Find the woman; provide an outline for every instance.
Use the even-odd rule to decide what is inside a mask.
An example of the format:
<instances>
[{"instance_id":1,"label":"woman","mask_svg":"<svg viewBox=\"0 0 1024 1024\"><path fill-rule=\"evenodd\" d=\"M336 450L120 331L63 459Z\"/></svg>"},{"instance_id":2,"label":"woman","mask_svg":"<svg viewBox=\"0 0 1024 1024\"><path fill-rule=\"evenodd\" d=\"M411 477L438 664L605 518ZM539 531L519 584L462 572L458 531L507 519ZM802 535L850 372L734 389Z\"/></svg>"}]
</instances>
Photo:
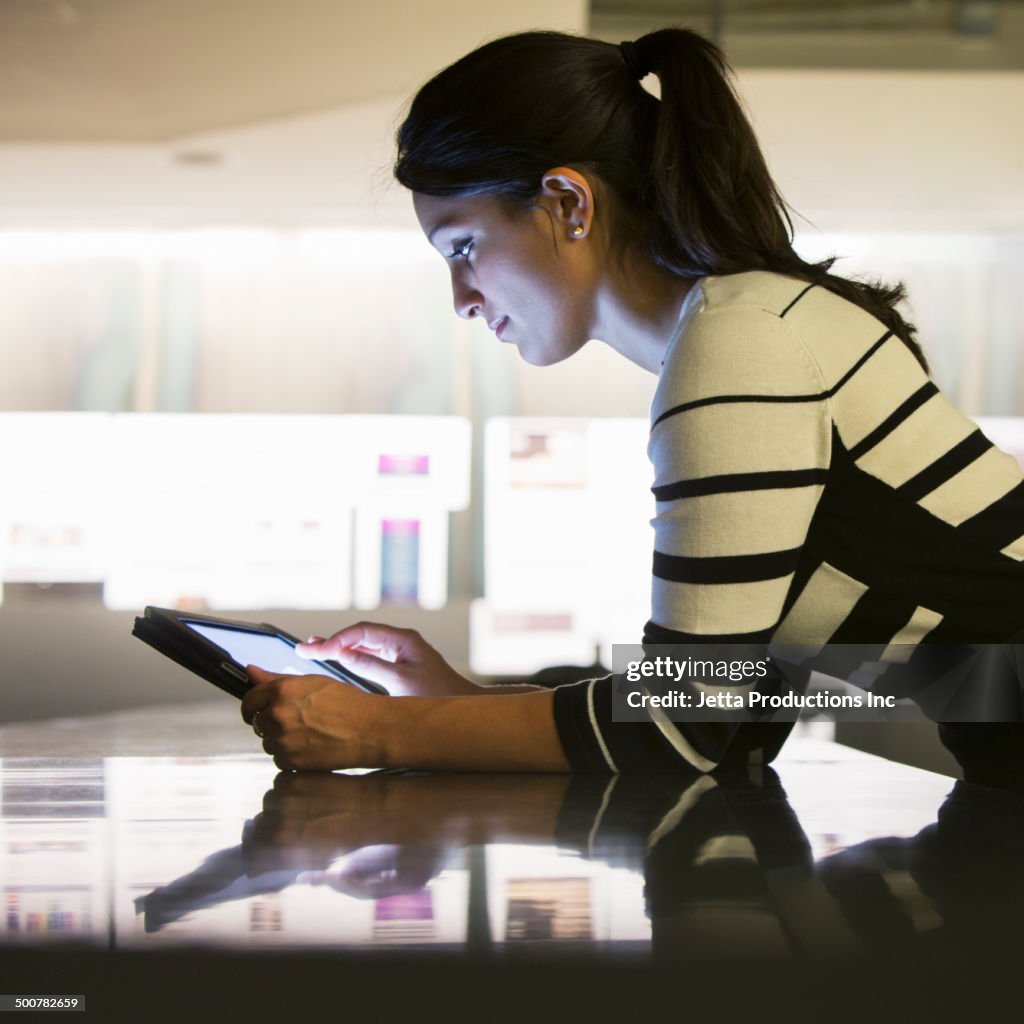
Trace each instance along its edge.
<instances>
[{"instance_id":1,"label":"woman","mask_svg":"<svg viewBox=\"0 0 1024 1024\"><path fill-rule=\"evenodd\" d=\"M808 264L791 247L792 225L715 47L692 32L666 29L620 46L553 33L528 33L494 41L447 68L421 89L398 133L397 179L410 189L422 231L449 264L457 313L482 319L529 362L543 366L567 358L595 337L658 376L650 442L657 502L652 612L644 642L1003 642L1024 628L1024 479L1014 459L998 451L932 385L912 328L895 309L903 290L854 282L829 274L832 261ZM461 677L417 634L364 623L303 646L308 656L332 657L409 699L369 696L317 677L273 678L255 668L243 711L281 767L329 769L348 765L500 770L698 770L775 756L789 727L777 725L707 728L689 722L612 723L610 678L541 691L519 686L496 694ZM660 80L660 101L639 85L649 72Z\"/></svg>"}]
</instances>

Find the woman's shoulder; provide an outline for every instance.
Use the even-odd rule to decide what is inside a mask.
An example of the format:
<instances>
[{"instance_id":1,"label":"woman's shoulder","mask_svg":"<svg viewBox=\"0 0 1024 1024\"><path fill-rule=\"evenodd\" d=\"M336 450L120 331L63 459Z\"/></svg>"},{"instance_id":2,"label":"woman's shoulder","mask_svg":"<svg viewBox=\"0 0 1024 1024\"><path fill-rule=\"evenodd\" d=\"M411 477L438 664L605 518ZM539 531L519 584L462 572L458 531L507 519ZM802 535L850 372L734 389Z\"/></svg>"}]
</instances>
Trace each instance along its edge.
<instances>
[{"instance_id":1,"label":"woman's shoulder","mask_svg":"<svg viewBox=\"0 0 1024 1024\"><path fill-rule=\"evenodd\" d=\"M790 305L805 291L811 287L806 281L774 272L757 270L719 276L709 276L701 279L701 310L707 312L729 309L735 307L752 307L777 316L782 316Z\"/></svg>"},{"instance_id":2,"label":"woman's shoulder","mask_svg":"<svg viewBox=\"0 0 1024 1024\"><path fill-rule=\"evenodd\" d=\"M756 270L726 275L705 277L701 281L701 307L704 311L723 310L733 308L757 309L794 324L812 319L816 315L830 318L845 315L878 323L872 316L859 306L824 287L800 278L769 271Z\"/></svg>"},{"instance_id":3,"label":"woman's shoulder","mask_svg":"<svg viewBox=\"0 0 1024 1024\"><path fill-rule=\"evenodd\" d=\"M779 349L803 348L802 341L788 318L794 309L802 304L811 290L823 293L808 304L820 309L816 316L820 320L822 303L831 308L830 298L843 300L803 280L767 271L751 271L734 274L705 276L698 281L685 300L681 314L679 330L672 346L672 354L677 358L692 359L695 352L705 347L721 357L727 353L734 358L748 350L751 357L779 353Z\"/></svg>"},{"instance_id":4,"label":"woman's shoulder","mask_svg":"<svg viewBox=\"0 0 1024 1024\"><path fill-rule=\"evenodd\" d=\"M764 272L750 272L726 276L703 277L684 303L679 332L667 348L653 408L656 414L681 404L705 402L723 396L766 394L777 395L799 395L823 391L820 375L807 347L781 315L808 284L795 279Z\"/></svg>"},{"instance_id":5,"label":"woman's shoulder","mask_svg":"<svg viewBox=\"0 0 1024 1024\"><path fill-rule=\"evenodd\" d=\"M731 275L707 277L701 283L699 310L705 321L703 333L713 334L718 341L738 334L753 346L753 336L776 338L775 352L784 347L786 337L815 362L825 387L832 387L869 352L891 337L892 332L868 311L824 287L791 276L765 271L751 271ZM893 371L923 377L923 372L908 348L896 338L892 338ZM695 328L698 318L693 317L688 325Z\"/></svg>"}]
</instances>

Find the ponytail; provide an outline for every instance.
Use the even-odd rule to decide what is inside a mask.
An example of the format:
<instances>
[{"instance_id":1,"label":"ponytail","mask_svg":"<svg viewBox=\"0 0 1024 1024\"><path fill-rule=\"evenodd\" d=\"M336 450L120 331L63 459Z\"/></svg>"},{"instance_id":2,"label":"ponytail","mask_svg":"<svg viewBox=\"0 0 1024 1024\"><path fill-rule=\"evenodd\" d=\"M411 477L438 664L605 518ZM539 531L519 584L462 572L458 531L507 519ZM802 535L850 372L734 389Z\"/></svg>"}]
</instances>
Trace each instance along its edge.
<instances>
[{"instance_id":1,"label":"ponytail","mask_svg":"<svg viewBox=\"0 0 1024 1024\"><path fill-rule=\"evenodd\" d=\"M685 29L664 29L645 35L626 47L552 32L522 33L488 43L438 74L419 91L397 135L396 179L414 191L432 195L492 194L515 204L533 201L544 171L563 164L595 175L609 191L612 237L675 275L690 277L768 270L819 285L870 312L907 345L924 368L928 368L912 327L894 307L906 297L903 286L853 280L829 273L836 257L808 264L792 249L793 225L788 208L770 174L755 135L731 83L731 70L719 48L696 33ZM654 72L662 86L660 102L636 81L640 71Z\"/></svg>"}]
</instances>

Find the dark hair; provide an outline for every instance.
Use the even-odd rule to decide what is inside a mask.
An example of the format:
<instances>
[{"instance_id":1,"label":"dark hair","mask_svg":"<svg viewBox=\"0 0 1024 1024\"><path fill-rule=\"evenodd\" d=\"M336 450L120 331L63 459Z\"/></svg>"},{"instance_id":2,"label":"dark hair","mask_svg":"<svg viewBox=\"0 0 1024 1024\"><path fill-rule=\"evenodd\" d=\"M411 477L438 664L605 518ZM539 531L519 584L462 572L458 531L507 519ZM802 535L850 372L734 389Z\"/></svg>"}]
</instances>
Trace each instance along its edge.
<instances>
[{"instance_id":1,"label":"dark hair","mask_svg":"<svg viewBox=\"0 0 1024 1024\"><path fill-rule=\"evenodd\" d=\"M818 284L870 312L907 345L926 370L926 362L909 323L893 307L906 297L903 286L853 280L829 273L836 257L808 264L792 249L793 227L788 207L771 177L752 128L730 83L731 70L719 48L693 31L666 28L636 39L629 68L618 45L554 32L529 32L501 38L482 46L439 73L419 90L397 134L396 179L411 190L432 196L495 195L511 203L527 204L536 198L544 171L566 165L594 175L610 192L614 236L670 272L686 277L768 270ZM636 80L635 65L659 76L662 99L654 98Z\"/></svg>"}]
</instances>

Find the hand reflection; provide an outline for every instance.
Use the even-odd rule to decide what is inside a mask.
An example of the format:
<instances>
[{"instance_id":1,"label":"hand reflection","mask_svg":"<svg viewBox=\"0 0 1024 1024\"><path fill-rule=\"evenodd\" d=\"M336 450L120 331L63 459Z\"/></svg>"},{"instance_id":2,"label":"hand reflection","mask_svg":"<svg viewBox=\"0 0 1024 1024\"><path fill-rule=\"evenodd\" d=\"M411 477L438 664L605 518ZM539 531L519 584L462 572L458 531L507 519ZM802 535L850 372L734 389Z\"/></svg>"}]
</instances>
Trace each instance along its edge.
<instances>
[{"instance_id":1,"label":"hand reflection","mask_svg":"<svg viewBox=\"0 0 1024 1024\"><path fill-rule=\"evenodd\" d=\"M451 853L473 842L553 840L556 816L568 783L566 777L547 775L384 773L364 775L281 773L263 799L263 809L243 831L246 872L251 877L284 868L323 872L340 857L367 848L394 848L404 875L414 877L425 863L443 864ZM348 856L348 863L359 864L364 861ZM312 876L320 884L322 875Z\"/></svg>"},{"instance_id":2,"label":"hand reflection","mask_svg":"<svg viewBox=\"0 0 1024 1024\"><path fill-rule=\"evenodd\" d=\"M565 775L519 775L380 773L365 775L281 773L264 797L262 810L244 825L241 845L213 853L191 872L135 901L137 912L144 913L147 932L156 930L198 909L279 891L294 885L324 886L360 899L376 899L420 890L457 857L465 845L497 842L551 844L569 780Z\"/></svg>"},{"instance_id":3,"label":"hand reflection","mask_svg":"<svg viewBox=\"0 0 1024 1024\"><path fill-rule=\"evenodd\" d=\"M364 847L335 861L326 871L304 872L299 880L314 885L326 885L341 893L360 899L379 899L420 890L444 868L447 859L443 848L404 848L392 845L381 845Z\"/></svg>"},{"instance_id":4,"label":"hand reflection","mask_svg":"<svg viewBox=\"0 0 1024 1024\"><path fill-rule=\"evenodd\" d=\"M356 898L369 899L416 891L440 873L454 851L445 844L425 841L424 809L434 806L429 797L432 786L416 786L414 774L381 774L358 776L281 773L263 799L263 810L243 829L242 848L247 877L253 878L285 868L298 871L296 882L329 887Z\"/></svg>"},{"instance_id":5,"label":"hand reflection","mask_svg":"<svg viewBox=\"0 0 1024 1024\"><path fill-rule=\"evenodd\" d=\"M386 811L382 822L379 815L383 809L386 787L382 787L378 776L317 775L298 773L279 773L272 788L264 795L262 809L243 829L242 842L247 876L252 877L283 868L314 871L326 869L335 857L363 846L380 842L381 828L386 828Z\"/></svg>"}]
</instances>

